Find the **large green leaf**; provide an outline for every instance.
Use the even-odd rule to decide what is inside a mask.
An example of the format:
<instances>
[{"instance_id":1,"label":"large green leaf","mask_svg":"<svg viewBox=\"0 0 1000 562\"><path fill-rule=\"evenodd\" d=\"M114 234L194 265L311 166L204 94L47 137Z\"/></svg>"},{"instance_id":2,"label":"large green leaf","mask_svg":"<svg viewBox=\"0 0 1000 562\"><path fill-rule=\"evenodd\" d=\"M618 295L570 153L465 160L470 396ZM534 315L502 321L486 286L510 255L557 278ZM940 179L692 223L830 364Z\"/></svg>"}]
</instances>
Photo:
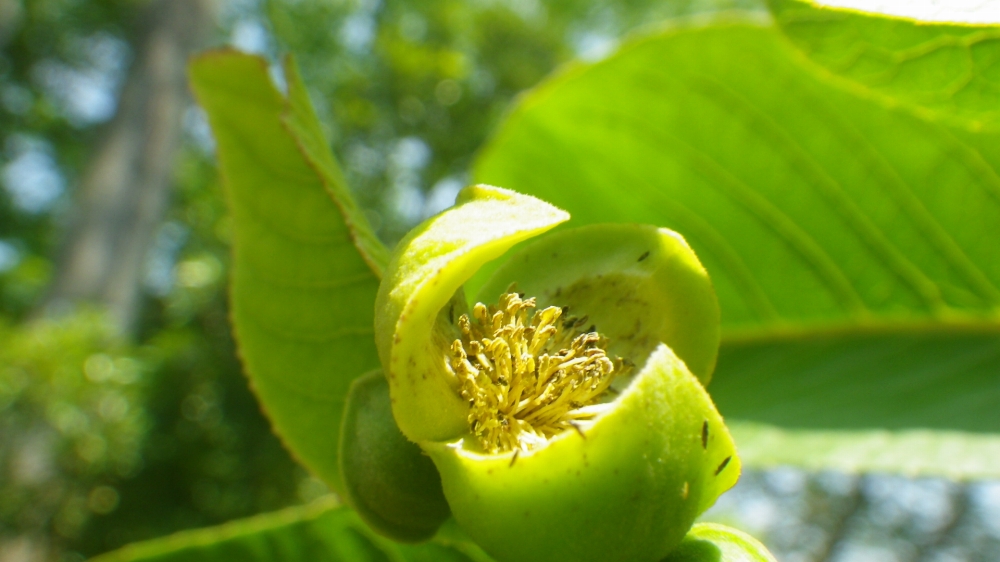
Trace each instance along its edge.
<instances>
[{"instance_id":1,"label":"large green leaf","mask_svg":"<svg viewBox=\"0 0 1000 562\"><path fill-rule=\"evenodd\" d=\"M279 435L302 462L336 489L341 488L337 459L339 428L348 386L355 377L379 366L373 338L373 305L381 271L387 255L352 202L320 129L293 63L286 64L287 98L271 83L266 63L260 58L229 51L216 51L195 58L190 70L193 88L207 114L217 142L219 163L234 224L231 302L240 352L252 385Z\"/></svg>"},{"instance_id":2,"label":"large green leaf","mask_svg":"<svg viewBox=\"0 0 1000 562\"><path fill-rule=\"evenodd\" d=\"M855 82L862 91L881 95L956 119L975 128L1000 126L1000 27L951 24L934 24L908 19L819 6L810 0L767 0L778 25L791 41L808 56L834 74Z\"/></svg>"},{"instance_id":3,"label":"large green leaf","mask_svg":"<svg viewBox=\"0 0 1000 562\"><path fill-rule=\"evenodd\" d=\"M900 333L880 335L857 335L740 343L733 341L722 350L720 384L712 387L714 400L729 419L729 425L746 465L796 464L815 469L831 468L849 471L893 471L916 475L929 473L957 478L995 478L998 474L996 459L1000 457L998 429L1000 338L993 334L960 334L914 335Z\"/></svg>"},{"instance_id":4,"label":"large green leaf","mask_svg":"<svg viewBox=\"0 0 1000 562\"><path fill-rule=\"evenodd\" d=\"M454 527L447 527L429 542L417 545L400 544L379 536L365 526L354 512L328 499L308 506L291 508L278 512L232 522L216 527L183 532L164 538L135 544L95 558L91 562L408 562L492 562L478 547L462 538Z\"/></svg>"},{"instance_id":5,"label":"large green leaf","mask_svg":"<svg viewBox=\"0 0 1000 562\"><path fill-rule=\"evenodd\" d=\"M1000 444L997 350L1000 345L1000 139L995 134L958 129L843 85L805 59L772 26L756 21L727 21L704 27L675 27L633 42L600 64L571 67L524 98L476 162L475 179L538 196L570 211L573 224L615 221L649 223L674 228L687 238L713 277L722 307L723 347L711 392L730 423L747 466L784 463L971 477L1000 475L1000 465L986 461Z\"/></svg>"}]
</instances>

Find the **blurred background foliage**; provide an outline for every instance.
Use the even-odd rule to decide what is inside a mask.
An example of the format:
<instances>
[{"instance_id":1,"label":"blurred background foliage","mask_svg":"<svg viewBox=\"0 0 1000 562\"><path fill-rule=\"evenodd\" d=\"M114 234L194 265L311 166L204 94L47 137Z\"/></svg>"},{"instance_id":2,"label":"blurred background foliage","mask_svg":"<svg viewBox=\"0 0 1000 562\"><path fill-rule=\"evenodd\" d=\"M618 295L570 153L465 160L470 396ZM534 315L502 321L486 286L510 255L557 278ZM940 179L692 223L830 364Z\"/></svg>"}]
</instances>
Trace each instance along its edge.
<instances>
[{"instance_id":1,"label":"blurred background foliage","mask_svg":"<svg viewBox=\"0 0 1000 562\"><path fill-rule=\"evenodd\" d=\"M126 543L313 500L327 490L291 459L271 432L241 374L228 324L225 289L230 229L213 163L213 144L203 115L185 92L182 68L185 57L200 47L227 44L264 55L276 65L286 53L294 52L348 181L380 236L391 245L414 223L452 204L473 155L516 95L571 58L596 60L610 53L627 33L669 18L729 9L764 10L753 0L135 0L0 0L0 562L83 559ZM1000 520L1000 487L984 483L976 493L940 480L915 488L929 498L900 503L878 478L780 471L749 475L717 515L764 535L782 560L865 559L862 552L833 548L858 525L862 536L872 535L888 497L898 505L874 560L910 560L921 535L954 541L951 529L970 518ZM976 553L1000 546L1000 527L979 525ZM98 271L81 273L75 263L94 255L110 255ZM929 524L926 506L944 505ZM162 97L173 88L180 93L175 100ZM118 182L120 192L101 190Z\"/></svg>"},{"instance_id":2,"label":"blurred background foliage","mask_svg":"<svg viewBox=\"0 0 1000 562\"><path fill-rule=\"evenodd\" d=\"M178 79L149 61L155 36L171 26L208 29L180 44L182 59L198 48L225 44L262 54L277 64L285 53L295 52L351 186L381 236L390 244L418 220L451 204L474 153L514 96L572 57L599 58L609 53L628 30L678 15L757 5L740 1L565 0L561 1L231 0L188 2L187 20L163 16L168 0L0 0L0 519L0 561L79 560L126 543L309 501L327 490L295 464L271 432L243 378L228 327L225 291L229 228L212 159L213 143L203 116L187 94L173 114L176 131L147 116L127 111L151 95L133 85L151 72L158 88ZM124 195L160 182L164 201L149 234L128 223L103 238L115 259L105 269L132 270L139 295L126 309L73 270L73 257L102 250L76 244L89 236L85 224L139 211L145 202ZM115 136L130 126L142 132L129 143L167 142L170 165L131 179L130 191L103 193L93 185L124 180L103 174L100 166L130 165ZM113 246L120 239L137 240L146 250L131 257ZM101 205L101 197L118 201L116 209Z\"/></svg>"}]
</instances>

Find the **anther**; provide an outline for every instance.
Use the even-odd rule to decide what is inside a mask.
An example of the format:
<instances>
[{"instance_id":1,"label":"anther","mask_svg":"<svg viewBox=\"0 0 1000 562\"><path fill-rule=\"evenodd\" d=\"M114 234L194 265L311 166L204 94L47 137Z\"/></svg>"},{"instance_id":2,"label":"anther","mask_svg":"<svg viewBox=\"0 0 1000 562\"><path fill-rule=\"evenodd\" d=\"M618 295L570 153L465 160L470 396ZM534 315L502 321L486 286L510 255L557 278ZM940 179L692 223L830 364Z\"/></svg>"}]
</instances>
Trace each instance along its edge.
<instances>
[{"instance_id":1,"label":"anther","mask_svg":"<svg viewBox=\"0 0 1000 562\"><path fill-rule=\"evenodd\" d=\"M514 450L530 450L562 431L573 429L582 434L575 420L592 419L602 410L593 408L609 393L612 379L630 370L631 362L616 357L613 362L604 351L607 341L592 325L585 333L573 328L585 324L588 318L566 318L569 307L549 307L535 312L528 319L528 310L536 308L536 300L512 289L502 295L497 306L474 305L471 317L463 314L457 321L463 337L453 342L448 363L454 371L461 385L460 394L470 402L469 425L484 449L492 453Z\"/></svg>"}]
</instances>

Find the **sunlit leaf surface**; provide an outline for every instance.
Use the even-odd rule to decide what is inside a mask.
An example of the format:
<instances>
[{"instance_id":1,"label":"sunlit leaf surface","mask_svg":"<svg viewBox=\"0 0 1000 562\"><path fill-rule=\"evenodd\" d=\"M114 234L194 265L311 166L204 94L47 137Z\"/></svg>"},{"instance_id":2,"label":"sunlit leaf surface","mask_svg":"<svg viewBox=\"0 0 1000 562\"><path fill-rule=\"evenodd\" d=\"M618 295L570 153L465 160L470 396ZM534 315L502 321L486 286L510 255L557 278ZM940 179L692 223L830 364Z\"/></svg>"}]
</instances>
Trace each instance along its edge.
<instances>
[{"instance_id":1,"label":"sunlit leaf surface","mask_svg":"<svg viewBox=\"0 0 1000 562\"><path fill-rule=\"evenodd\" d=\"M853 10L821 7L808 0L768 0L778 26L794 44L813 60L834 74L850 80L864 92L869 92L926 110L972 127L987 127L995 131L1000 124L1000 26L930 23L897 17L877 17ZM950 5L949 14L961 21L964 12ZM1000 9L994 2L992 23L1000 23ZM905 12L909 15L934 17L917 11ZM872 9L890 8L871 1ZM921 2L899 2L913 8Z\"/></svg>"},{"instance_id":2,"label":"sunlit leaf surface","mask_svg":"<svg viewBox=\"0 0 1000 562\"><path fill-rule=\"evenodd\" d=\"M614 221L648 223L670 227L684 234L712 275L722 307L723 347L711 392L729 421L748 466L781 463L965 477L999 476L1000 468L984 460L1000 445L997 384L1000 361L1000 187L998 139L903 110L834 80L805 59L775 29L754 21L728 21L705 27L675 27L634 42L604 62L571 68L526 96L478 159L475 179L536 195L570 211L573 224ZM816 436L815 446L801 446Z\"/></svg>"},{"instance_id":3,"label":"sunlit leaf surface","mask_svg":"<svg viewBox=\"0 0 1000 562\"><path fill-rule=\"evenodd\" d=\"M191 66L192 87L208 115L218 147L218 156L234 227L231 297L238 347L252 384L276 430L294 455L336 489L340 487L337 463L337 441L345 396L352 379L379 366L373 336L373 303L386 254L347 194L293 65L287 65L288 99L273 86L265 63L260 58L228 51L216 51L200 56Z\"/></svg>"}]
</instances>

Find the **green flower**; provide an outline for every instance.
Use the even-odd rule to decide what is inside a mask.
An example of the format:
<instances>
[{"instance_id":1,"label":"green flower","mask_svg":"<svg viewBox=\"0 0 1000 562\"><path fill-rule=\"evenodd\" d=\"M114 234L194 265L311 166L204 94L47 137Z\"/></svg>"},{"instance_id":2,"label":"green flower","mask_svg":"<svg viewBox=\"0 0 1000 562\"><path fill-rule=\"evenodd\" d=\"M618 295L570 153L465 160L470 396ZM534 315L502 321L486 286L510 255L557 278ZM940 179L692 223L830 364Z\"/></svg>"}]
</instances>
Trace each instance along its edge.
<instances>
[{"instance_id":1,"label":"green flower","mask_svg":"<svg viewBox=\"0 0 1000 562\"><path fill-rule=\"evenodd\" d=\"M489 553L502 562L660 560L679 545L696 517L737 481L740 466L731 437L704 388L714 368L719 340L719 310L707 273L681 236L665 229L641 225L600 225L562 230L528 242L511 252L470 302L462 286L487 263L569 219L568 214L540 200L495 187L473 186L462 191L455 206L417 226L397 247L386 270L376 302L376 339L396 425L383 421L377 433L380 451L357 452L369 422L351 420L351 406L346 420L343 459L369 459L343 471L351 501L372 525L397 538L416 540L431 535L448 514L444 506L416 514L412 505L441 506L440 490L458 524ZM358 388L384 382L358 383L351 395L374 395Z\"/></svg>"}]
</instances>

